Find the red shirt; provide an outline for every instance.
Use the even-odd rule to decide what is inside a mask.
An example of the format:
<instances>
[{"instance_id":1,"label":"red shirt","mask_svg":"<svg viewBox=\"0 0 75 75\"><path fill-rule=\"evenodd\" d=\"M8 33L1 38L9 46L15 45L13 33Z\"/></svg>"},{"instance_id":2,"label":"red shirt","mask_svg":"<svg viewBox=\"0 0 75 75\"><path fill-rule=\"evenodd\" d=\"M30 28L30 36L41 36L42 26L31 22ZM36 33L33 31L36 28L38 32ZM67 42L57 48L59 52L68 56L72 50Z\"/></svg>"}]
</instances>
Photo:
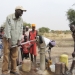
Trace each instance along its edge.
<instances>
[{"instance_id":1,"label":"red shirt","mask_svg":"<svg viewBox=\"0 0 75 75\"><path fill-rule=\"evenodd\" d=\"M24 53L29 53L29 50L27 48L32 44L28 43L23 45L22 44L23 52Z\"/></svg>"}]
</instances>

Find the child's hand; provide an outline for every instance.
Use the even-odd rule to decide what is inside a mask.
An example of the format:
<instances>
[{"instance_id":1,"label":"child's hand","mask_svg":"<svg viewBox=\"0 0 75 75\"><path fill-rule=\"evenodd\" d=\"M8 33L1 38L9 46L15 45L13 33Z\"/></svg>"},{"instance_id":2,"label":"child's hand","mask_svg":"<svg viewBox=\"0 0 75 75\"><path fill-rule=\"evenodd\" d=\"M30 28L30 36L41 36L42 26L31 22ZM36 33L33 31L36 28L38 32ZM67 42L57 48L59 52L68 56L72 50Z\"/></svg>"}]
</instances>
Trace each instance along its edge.
<instances>
[{"instance_id":1,"label":"child's hand","mask_svg":"<svg viewBox=\"0 0 75 75\"><path fill-rule=\"evenodd\" d=\"M32 44L29 46L32 47L34 45Z\"/></svg>"},{"instance_id":2,"label":"child's hand","mask_svg":"<svg viewBox=\"0 0 75 75\"><path fill-rule=\"evenodd\" d=\"M29 50L30 50L30 47L26 48Z\"/></svg>"},{"instance_id":3,"label":"child's hand","mask_svg":"<svg viewBox=\"0 0 75 75\"><path fill-rule=\"evenodd\" d=\"M29 51L30 49L33 45L34 44L32 44L28 47L27 48Z\"/></svg>"}]
</instances>

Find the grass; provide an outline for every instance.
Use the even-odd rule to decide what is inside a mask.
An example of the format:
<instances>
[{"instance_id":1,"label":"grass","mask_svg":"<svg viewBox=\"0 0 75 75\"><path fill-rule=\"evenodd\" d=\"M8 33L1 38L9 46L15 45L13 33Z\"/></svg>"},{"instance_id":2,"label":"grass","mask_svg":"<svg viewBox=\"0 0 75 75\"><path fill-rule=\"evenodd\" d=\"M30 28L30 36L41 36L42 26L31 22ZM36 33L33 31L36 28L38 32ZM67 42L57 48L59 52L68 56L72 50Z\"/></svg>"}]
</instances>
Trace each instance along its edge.
<instances>
[{"instance_id":1,"label":"grass","mask_svg":"<svg viewBox=\"0 0 75 75\"><path fill-rule=\"evenodd\" d=\"M48 38L56 41L56 47L73 47L74 45L73 39L72 38L71 33L67 34L63 33L59 34L61 33L46 33L42 34L42 35Z\"/></svg>"}]
</instances>

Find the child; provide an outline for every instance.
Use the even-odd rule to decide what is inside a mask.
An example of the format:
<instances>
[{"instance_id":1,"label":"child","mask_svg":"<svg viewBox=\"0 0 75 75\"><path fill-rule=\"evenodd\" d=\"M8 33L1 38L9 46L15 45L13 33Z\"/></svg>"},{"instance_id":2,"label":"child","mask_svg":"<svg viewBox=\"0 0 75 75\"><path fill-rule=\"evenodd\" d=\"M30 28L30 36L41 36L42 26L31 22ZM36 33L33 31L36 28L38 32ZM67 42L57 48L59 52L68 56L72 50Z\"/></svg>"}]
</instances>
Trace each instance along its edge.
<instances>
[{"instance_id":1,"label":"child","mask_svg":"<svg viewBox=\"0 0 75 75\"><path fill-rule=\"evenodd\" d=\"M36 48L37 46L36 41L30 43L34 45L30 48L31 61L35 63L36 63L37 50ZM29 40L34 40L38 34L37 30L36 29L36 25L34 24L32 24L32 29L29 33Z\"/></svg>"},{"instance_id":2,"label":"child","mask_svg":"<svg viewBox=\"0 0 75 75\"><path fill-rule=\"evenodd\" d=\"M29 58L29 53L30 47L33 45L30 43L29 43L22 45L23 52L22 59L22 61L25 57L26 59ZM25 34L24 39L23 43L24 42L27 42L28 40L27 41L27 36Z\"/></svg>"}]
</instances>

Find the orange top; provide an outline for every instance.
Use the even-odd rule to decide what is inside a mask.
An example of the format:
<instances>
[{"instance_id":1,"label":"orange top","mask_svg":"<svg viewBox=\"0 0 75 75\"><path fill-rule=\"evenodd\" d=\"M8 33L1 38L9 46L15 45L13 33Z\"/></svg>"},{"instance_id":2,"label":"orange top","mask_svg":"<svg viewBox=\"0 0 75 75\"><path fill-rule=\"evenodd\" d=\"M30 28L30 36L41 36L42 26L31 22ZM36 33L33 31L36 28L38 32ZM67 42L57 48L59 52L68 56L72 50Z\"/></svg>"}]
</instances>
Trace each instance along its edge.
<instances>
[{"instance_id":1,"label":"orange top","mask_svg":"<svg viewBox=\"0 0 75 75\"><path fill-rule=\"evenodd\" d=\"M33 40L36 38L37 33L36 29L35 31L30 31L29 34L30 38L28 39Z\"/></svg>"},{"instance_id":2,"label":"orange top","mask_svg":"<svg viewBox=\"0 0 75 75\"><path fill-rule=\"evenodd\" d=\"M30 54L37 55L36 46L36 42L35 41L30 43L33 45L30 49ZM36 38L37 33L36 29L35 31L30 31L29 36L31 37L28 39L33 40Z\"/></svg>"}]
</instances>

